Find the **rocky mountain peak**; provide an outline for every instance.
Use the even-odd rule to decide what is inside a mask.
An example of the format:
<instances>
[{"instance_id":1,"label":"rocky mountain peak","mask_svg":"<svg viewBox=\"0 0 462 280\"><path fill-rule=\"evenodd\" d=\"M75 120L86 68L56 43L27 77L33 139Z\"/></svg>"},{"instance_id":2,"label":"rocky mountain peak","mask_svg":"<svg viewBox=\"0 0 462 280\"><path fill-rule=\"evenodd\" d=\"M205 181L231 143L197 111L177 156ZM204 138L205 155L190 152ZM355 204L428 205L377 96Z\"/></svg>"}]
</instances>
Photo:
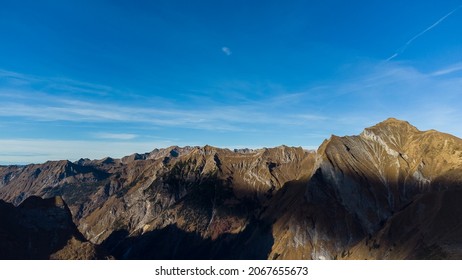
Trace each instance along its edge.
<instances>
[{"instance_id":1,"label":"rocky mountain peak","mask_svg":"<svg viewBox=\"0 0 462 280\"><path fill-rule=\"evenodd\" d=\"M400 148L405 145L417 134L422 133L418 129L406 121L399 120L394 118L390 118L373 126L365 129L360 135L362 138L378 141L386 142L399 149Z\"/></svg>"},{"instance_id":2,"label":"rocky mountain peak","mask_svg":"<svg viewBox=\"0 0 462 280\"><path fill-rule=\"evenodd\" d=\"M378 134L388 135L393 134L409 134L421 132L415 127L408 122L403 120L399 120L394 118L389 118L371 127L364 129L368 131L373 131L377 133Z\"/></svg>"}]
</instances>

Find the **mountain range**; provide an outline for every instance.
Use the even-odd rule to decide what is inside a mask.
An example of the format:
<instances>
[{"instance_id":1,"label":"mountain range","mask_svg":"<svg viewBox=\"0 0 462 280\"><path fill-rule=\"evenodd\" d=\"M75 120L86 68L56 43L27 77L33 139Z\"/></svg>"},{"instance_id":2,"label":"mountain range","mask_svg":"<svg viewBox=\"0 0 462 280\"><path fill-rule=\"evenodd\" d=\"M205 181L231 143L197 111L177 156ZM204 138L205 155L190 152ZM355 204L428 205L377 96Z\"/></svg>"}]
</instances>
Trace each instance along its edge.
<instances>
[{"instance_id":1,"label":"mountain range","mask_svg":"<svg viewBox=\"0 0 462 280\"><path fill-rule=\"evenodd\" d=\"M462 259L462 139L433 130L420 131L407 122L391 118L365 130L357 136L332 136L323 142L317 151L308 151L298 147L279 146L274 148L229 150L212 147L171 147L142 154L134 154L120 159L106 158L99 160L81 159L75 162L65 160L19 166L0 166L0 259L7 259Z\"/></svg>"}]
</instances>

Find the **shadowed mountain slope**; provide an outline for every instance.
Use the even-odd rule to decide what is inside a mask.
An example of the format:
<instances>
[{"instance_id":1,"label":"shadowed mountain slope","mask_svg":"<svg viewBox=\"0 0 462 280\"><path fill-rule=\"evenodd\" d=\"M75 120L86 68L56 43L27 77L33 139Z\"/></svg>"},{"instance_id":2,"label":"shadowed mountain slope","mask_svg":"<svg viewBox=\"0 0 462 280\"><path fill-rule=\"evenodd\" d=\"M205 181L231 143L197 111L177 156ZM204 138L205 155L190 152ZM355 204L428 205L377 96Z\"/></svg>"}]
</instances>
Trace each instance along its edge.
<instances>
[{"instance_id":1,"label":"shadowed mountain slope","mask_svg":"<svg viewBox=\"0 0 462 280\"><path fill-rule=\"evenodd\" d=\"M0 247L0 259L100 259L109 257L99 247L88 242L77 229L72 220L71 214L64 201L59 197L44 199L35 196L31 196L17 207L0 200L0 234L1 238Z\"/></svg>"},{"instance_id":2,"label":"shadowed mountain slope","mask_svg":"<svg viewBox=\"0 0 462 280\"><path fill-rule=\"evenodd\" d=\"M409 123L391 118L365 130L358 136L333 137L324 141L316 153L285 146L268 149L248 150L232 150L209 147L173 147L155 150L145 154L136 154L119 159L106 158L101 160L82 159L76 162L62 161L24 166L12 166L0 167L0 198L17 205L31 195L46 197L61 196L69 206L73 220L87 240L100 245L117 258L128 259L164 258L173 259L232 259L236 258L307 259L371 258L375 259L432 258L459 258L462 248L458 232L462 225L457 216L450 216L460 210L459 195L462 178L462 139L435 131L420 131Z\"/></svg>"}]
</instances>

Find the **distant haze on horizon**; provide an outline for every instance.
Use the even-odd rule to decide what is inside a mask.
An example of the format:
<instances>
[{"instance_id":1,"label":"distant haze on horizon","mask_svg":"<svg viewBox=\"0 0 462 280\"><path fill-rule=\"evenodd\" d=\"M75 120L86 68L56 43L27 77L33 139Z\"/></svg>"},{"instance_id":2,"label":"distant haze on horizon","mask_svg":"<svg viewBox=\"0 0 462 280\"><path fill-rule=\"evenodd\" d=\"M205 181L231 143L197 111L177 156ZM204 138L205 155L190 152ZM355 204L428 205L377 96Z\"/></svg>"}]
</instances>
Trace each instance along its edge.
<instances>
[{"instance_id":1,"label":"distant haze on horizon","mask_svg":"<svg viewBox=\"0 0 462 280\"><path fill-rule=\"evenodd\" d=\"M340 136L358 134L365 128L392 117L408 121L421 130L433 129L462 137L462 38L462 1L321 1L208 1L121 1L22 1L4 0L0 13L0 164L43 162L47 160L88 158L119 157L137 152L141 153L168 146L198 146L209 145L226 148L255 148L285 145L315 149L332 134Z\"/></svg>"}]
</instances>

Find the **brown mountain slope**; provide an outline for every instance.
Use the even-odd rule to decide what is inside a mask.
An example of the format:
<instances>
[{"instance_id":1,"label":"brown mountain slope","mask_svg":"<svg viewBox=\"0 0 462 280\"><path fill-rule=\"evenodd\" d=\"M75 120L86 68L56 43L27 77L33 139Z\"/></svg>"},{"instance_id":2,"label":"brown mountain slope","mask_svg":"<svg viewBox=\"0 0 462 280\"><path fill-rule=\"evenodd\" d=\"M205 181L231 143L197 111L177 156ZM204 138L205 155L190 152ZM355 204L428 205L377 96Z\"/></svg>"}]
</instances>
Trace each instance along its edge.
<instances>
[{"instance_id":1,"label":"brown mountain slope","mask_svg":"<svg viewBox=\"0 0 462 280\"><path fill-rule=\"evenodd\" d=\"M314 154L306 152L299 148L283 147L259 150L248 153L242 153L208 147L196 149L165 164L165 160L158 164L164 167L154 176L148 176L149 180L136 185L121 197L113 196L100 208L81 220L80 227L88 236L93 236L92 241L98 243L108 239L114 240L114 232L125 231L127 236L131 238L130 244L138 242L137 238L143 235L142 242L151 244L154 237L148 239L149 234L174 225L175 229L170 237L182 240L192 235L195 241L187 243L193 248L175 256L179 258L189 258L194 249L202 247L209 243L214 244L206 254L204 249L203 258L233 258L235 254L227 249L215 249L237 246L238 240L242 240L242 233L252 235L252 231L260 231L258 217L262 204L266 201L287 182L306 175L314 162ZM132 252L130 258L142 258L146 255L156 258L165 255L161 252L138 254L129 245L119 241L119 251L127 250ZM243 255L254 253L251 247L242 247ZM262 253L258 258L266 257L267 253ZM153 172L152 168L145 172ZM271 237L270 232L265 232Z\"/></svg>"},{"instance_id":2,"label":"brown mountain slope","mask_svg":"<svg viewBox=\"0 0 462 280\"><path fill-rule=\"evenodd\" d=\"M332 137L321 145L317 152L317 157L313 175L304 187L293 188L297 194L288 192L275 198L273 205L279 205L285 201L292 201L291 206L282 212L275 209L267 215L274 220L273 230L275 238L272 255L282 258L302 258L327 259L340 258L346 254L349 248L380 230L395 214L407 206L421 194L432 193L461 188L462 184L462 140L452 136L434 131L420 131L406 122L389 119L373 127L365 129L359 136ZM452 220L454 228L459 226L458 220ZM428 207L434 207L433 202L428 201ZM420 259L428 256L419 255Z\"/></svg>"},{"instance_id":3,"label":"brown mountain slope","mask_svg":"<svg viewBox=\"0 0 462 280\"><path fill-rule=\"evenodd\" d=\"M458 218L449 214L459 212L459 190L462 185L462 139L435 131L421 131L404 121L389 119L363 131L360 135L341 137L333 136L322 144L316 153L283 146L269 149L231 151L208 146L158 149L146 154L136 154L119 159L113 159L49 162L38 165L0 167L0 197L17 205L31 194L46 197L62 196L69 206L74 221L86 239L105 248L117 258L133 259L156 258L178 259L255 258L287 259L392 258L459 258L461 253L458 231L462 225Z\"/></svg>"},{"instance_id":4,"label":"brown mountain slope","mask_svg":"<svg viewBox=\"0 0 462 280\"><path fill-rule=\"evenodd\" d=\"M260 230L256 225L261 205L289 181L308 176L314 163L314 153L298 148L280 147L269 149L234 151L206 146L204 147L173 147L142 155L133 155L119 160L107 158L99 161L81 160L75 163L67 162L48 162L42 165L34 165L23 167L7 167L0 171L3 177L3 184L0 188L0 194L4 198L17 203L29 195L39 195L45 197L60 195L67 201L73 214L74 220L85 237L95 243L114 244L124 244L118 237L133 240L146 233L174 227L178 229L179 235L193 235L206 243L227 235L226 243L237 242L237 238L242 239L241 233L250 229ZM232 254L228 252L210 252L210 257L230 258ZM267 257L260 253L258 258ZM252 249L245 250L253 254ZM118 257L124 257L122 251Z\"/></svg>"},{"instance_id":5,"label":"brown mountain slope","mask_svg":"<svg viewBox=\"0 0 462 280\"><path fill-rule=\"evenodd\" d=\"M418 195L412 203L401 211L397 213L389 219L382 229L372 235L366 237L359 243L349 250L344 258L350 259L462 259L462 209L461 205L462 197L462 190L458 189L456 190L451 190L427 193L422 195Z\"/></svg>"}]
</instances>

